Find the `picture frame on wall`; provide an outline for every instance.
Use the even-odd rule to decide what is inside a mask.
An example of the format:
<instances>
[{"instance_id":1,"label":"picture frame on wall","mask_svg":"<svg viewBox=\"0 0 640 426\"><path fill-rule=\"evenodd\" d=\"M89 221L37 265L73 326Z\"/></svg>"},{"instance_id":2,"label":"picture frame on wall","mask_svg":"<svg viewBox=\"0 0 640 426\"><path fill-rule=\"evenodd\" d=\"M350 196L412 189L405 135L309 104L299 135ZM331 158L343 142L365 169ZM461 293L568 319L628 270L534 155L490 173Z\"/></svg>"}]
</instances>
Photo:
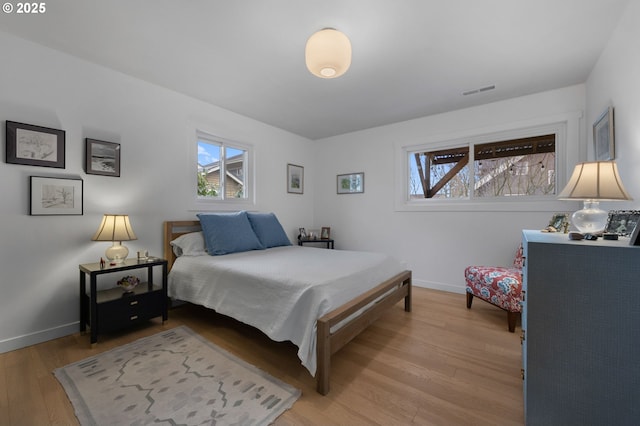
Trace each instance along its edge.
<instances>
[{"instance_id":1,"label":"picture frame on wall","mask_svg":"<svg viewBox=\"0 0 640 426\"><path fill-rule=\"evenodd\" d=\"M364 172L357 172L359 173L354 173L337 175L337 194L347 194L364 193Z\"/></svg>"},{"instance_id":2,"label":"picture frame on wall","mask_svg":"<svg viewBox=\"0 0 640 426\"><path fill-rule=\"evenodd\" d=\"M304 186L304 169L302 166L291 164L287 164L287 192L297 194L303 194Z\"/></svg>"},{"instance_id":3,"label":"picture frame on wall","mask_svg":"<svg viewBox=\"0 0 640 426\"><path fill-rule=\"evenodd\" d=\"M11 121L6 121L6 163L25 165L58 168L65 168L65 131L39 126Z\"/></svg>"},{"instance_id":4,"label":"picture frame on wall","mask_svg":"<svg viewBox=\"0 0 640 426\"><path fill-rule=\"evenodd\" d=\"M83 215L83 180L79 178L59 178L35 176L30 176L30 215Z\"/></svg>"},{"instance_id":5,"label":"picture frame on wall","mask_svg":"<svg viewBox=\"0 0 640 426\"><path fill-rule=\"evenodd\" d=\"M85 172L88 174L108 176L116 177L120 177L120 158L121 148L119 143L107 142L89 138L85 138Z\"/></svg>"},{"instance_id":6,"label":"picture frame on wall","mask_svg":"<svg viewBox=\"0 0 640 426\"><path fill-rule=\"evenodd\" d=\"M610 105L598 118L593 125L593 137L594 145L595 161L606 161L615 159L614 125L614 109Z\"/></svg>"}]
</instances>

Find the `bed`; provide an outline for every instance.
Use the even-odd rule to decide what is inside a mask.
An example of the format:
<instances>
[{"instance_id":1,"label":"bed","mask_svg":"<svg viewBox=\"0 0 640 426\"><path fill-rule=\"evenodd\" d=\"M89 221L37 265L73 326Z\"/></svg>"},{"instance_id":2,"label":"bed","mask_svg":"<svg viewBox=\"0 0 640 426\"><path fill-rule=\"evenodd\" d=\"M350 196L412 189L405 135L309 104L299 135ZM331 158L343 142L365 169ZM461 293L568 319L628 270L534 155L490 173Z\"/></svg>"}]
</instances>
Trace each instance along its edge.
<instances>
[{"instance_id":1,"label":"bed","mask_svg":"<svg viewBox=\"0 0 640 426\"><path fill-rule=\"evenodd\" d=\"M400 268L383 255L287 245L215 256L208 255L176 256L172 242L178 238L195 235L202 229L200 220L168 221L164 223L164 256L169 262L169 294L172 298L204 306L258 328L275 341L290 340L299 348L298 355L303 364L317 380L317 391L325 396L329 391L330 357L376 320L383 312L404 299L404 311L411 312L411 271ZM274 306L274 313L263 312L263 306ZM282 258L289 262L289 266L279 267ZM338 273L344 265L348 272ZM251 311L253 316L247 316L246 311ZM291 326L300 323L300 328Z\"/></svg>"}]
</instances>

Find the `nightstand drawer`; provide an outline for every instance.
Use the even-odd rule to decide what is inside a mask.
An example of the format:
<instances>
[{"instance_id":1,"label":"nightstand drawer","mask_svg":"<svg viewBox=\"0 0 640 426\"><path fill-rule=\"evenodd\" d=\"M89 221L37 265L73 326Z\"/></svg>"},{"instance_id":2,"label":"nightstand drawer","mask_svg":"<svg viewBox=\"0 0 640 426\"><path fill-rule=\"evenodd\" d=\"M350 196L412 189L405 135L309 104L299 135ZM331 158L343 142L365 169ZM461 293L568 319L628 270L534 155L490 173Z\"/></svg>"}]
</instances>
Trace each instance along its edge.
<instances>
[{"instance_id":1,"label":"nightstand drawer","mask_svg":"<svg viewBox=\"0 0 640 426\"><path fill-rule=\"evenodd\" d=\"M97 305L97 323L100 332L113 330L121 328L162 315L163 311L162 296L162 291L157 290L145 293L129 295L125 294L120 298L101 303Z\"/></svg>"}]
</instances>

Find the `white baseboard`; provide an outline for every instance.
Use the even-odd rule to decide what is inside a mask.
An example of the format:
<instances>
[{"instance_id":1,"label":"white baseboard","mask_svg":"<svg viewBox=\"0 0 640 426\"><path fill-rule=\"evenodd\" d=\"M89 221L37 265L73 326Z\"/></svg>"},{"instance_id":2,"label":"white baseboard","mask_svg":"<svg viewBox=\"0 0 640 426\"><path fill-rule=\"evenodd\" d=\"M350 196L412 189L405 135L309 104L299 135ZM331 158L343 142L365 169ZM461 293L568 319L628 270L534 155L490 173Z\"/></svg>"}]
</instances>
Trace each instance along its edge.
<instances>
[{"instance_id":1,"label":"white baseboard","mask_svg":"<svg viewBox=\"0 0 640 426\"><path fill-rule=\"evenodd\" d=\"M455 293L463 294L467 291L464 286L448 284L416 279L412 279L412 286L427 288Z\"/></svg>"},{"instance_id":2,"label":"white baseboard","mask_svg":"<svg viewBox=\"0 0 640 426\"><path fill-rule=\"evenodd\" d=\"M14 337L0 341L0 353L10 352L11 351L58 338L70 335L79 331L79 322L75 322L56 327L20 336Z\"/></svg>"}]
</instances>

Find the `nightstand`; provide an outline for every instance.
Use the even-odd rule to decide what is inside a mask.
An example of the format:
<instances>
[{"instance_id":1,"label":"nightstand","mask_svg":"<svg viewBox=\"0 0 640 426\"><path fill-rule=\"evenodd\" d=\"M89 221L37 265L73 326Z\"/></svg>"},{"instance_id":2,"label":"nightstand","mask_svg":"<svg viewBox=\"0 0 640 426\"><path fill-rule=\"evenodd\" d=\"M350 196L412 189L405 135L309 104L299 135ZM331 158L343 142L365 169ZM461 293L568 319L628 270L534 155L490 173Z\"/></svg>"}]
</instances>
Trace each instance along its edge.
<instances>
[{"instance_id":1,"label":"nightstand","mask_svg":"<svg viewBox=\"0 0 640 426\"><path fill-rule=\"evenodd\" d=\"M327 249L334 249L334 240L332 239L317 239L299 238L298 240L298 244L299 246L303 246L304 244L315 243L325 244Z\"/></svg>"},{"instance_id":2,"label":"nightstand","mask_svg":"<svg viewBox=\"0 0 640 426\"><path fill-rule=\"evenodd\" d=\"M167 260L158 258L152 258L148 260L126 259L122 264L101 268L99 263L79 264L80 302L80 332L84 333L88 324L91 330L90 344L96 343L98 334L123 328L157 317L161 316L164 323L168 318L167 278ZM97 279L98 275L124 272L147 268L147 282L141 282L131 293L126 293L118 287L97 291ZM162 269L160 284L154 283L153 273L155 266ZM86 286L86 275L90 276L90 287L88 293ZM113 277L114 285L122 276L118 275Z\"/></svg>"}]
</instances>

